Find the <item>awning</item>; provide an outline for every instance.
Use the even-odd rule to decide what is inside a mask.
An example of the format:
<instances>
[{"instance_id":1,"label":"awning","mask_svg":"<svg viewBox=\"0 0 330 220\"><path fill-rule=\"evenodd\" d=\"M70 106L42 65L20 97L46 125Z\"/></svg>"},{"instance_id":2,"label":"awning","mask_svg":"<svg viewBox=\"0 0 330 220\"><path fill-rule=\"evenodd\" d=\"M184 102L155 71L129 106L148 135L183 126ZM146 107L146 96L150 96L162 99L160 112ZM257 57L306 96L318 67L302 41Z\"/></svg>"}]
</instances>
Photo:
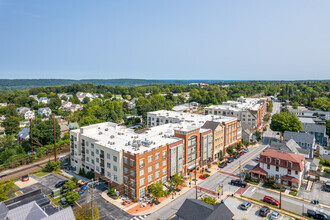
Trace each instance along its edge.
<instances>
[{"instance_id":1,"label":"awning","mask_svg":"<svg viewBox=\"0 0 330 220\"><path fill-rule=\"evenodd\" d=\"M281 180L288 181L288 182L291 181L289 182L299 183L299 180L297 178L287 175L283 175L285 176L281 176Z\"/></svg>"},{"instance_id":2,"label":"awning","mask_svg":"<svg viewBox=\"0 0 330 220\"><path fill-rule=\"evenodd\" d=\"M260 165L256 165L250 172L255 174L264 175L262 176L267 176L268 173L263 169L258 166Z\"/></svg>"}]
</instances>

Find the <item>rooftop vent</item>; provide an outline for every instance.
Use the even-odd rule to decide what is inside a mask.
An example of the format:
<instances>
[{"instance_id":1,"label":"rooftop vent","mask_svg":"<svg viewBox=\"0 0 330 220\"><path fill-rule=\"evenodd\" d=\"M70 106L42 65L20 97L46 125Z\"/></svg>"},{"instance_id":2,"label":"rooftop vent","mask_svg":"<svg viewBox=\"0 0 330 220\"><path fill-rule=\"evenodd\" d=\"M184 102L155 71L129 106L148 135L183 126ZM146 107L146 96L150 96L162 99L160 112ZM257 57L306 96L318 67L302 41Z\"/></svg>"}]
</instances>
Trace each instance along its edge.
<instances>
[{"instance_id":1,"label":"rooftop vent","mask_svg":"<svg viewBox=\"0 0 330 220\"><path fill-rule=\"evenodd\" d=\"M105 131L108 131L108 128L105 128Z\"/></svg>"},{"instance_id":2,"label":"rooftop vent","mask_svg":"<svg viewBox=\"0 0 330 220\"><path fill-rule=\"evenodd\" d=\"M102 132L97 133L100 135L102 135Z\"/></svg>"}]
</instances>

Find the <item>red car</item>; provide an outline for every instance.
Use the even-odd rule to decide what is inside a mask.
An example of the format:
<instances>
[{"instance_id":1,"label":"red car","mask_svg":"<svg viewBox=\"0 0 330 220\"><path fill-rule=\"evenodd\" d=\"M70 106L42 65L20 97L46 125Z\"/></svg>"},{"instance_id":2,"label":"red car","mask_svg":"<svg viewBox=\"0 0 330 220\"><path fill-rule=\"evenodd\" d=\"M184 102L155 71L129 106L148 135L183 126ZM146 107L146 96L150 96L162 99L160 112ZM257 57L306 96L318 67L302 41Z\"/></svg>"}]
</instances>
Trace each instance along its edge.
<instances>
[{"instance_id":1,"label":"red car","mask_svg":"<svg viewBox=\"0 0 330 220\"><path fill-rule=\"evenodd\" d=\"M23 175L21 179L22 181L23 182L29 181L29 176L28 175L24 175L24 177Z\"/></svg>"},{"instance_id":2,"label":"red car","mask_svg":"<svg viewBox=\"0 0 330 220\"><path fill-rule=\"evenodd\" d=\"M272 205L274 205L279 206L279 202L273 198L269 196L265 196L264 198L264 202L266 202Z\"/></svg>"},{"instance_id":3,"label":"red car","mask_svg":"<svg viewBox=\"0 0 330 220\"><path fill-rule=\"evenodd\" d=\"M246 153L243 151L238 154L243 155Z\"/></svg>"}]
</instances>

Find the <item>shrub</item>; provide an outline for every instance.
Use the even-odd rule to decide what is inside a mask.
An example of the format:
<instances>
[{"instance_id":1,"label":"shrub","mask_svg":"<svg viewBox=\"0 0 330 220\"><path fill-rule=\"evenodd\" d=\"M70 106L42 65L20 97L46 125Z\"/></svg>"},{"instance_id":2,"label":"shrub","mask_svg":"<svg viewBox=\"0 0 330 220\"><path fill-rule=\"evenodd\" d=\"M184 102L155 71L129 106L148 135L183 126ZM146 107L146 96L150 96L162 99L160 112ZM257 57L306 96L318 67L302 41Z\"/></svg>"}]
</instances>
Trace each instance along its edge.
<instances>
[{"instance_id":1,"label":"shrub","mask_svg":"<svg viewBox=\"0 0 330 220\"><path fill-rule=\"evenodd\" d=\"M276 183L273 183L272 187L275 189L280 189L280 184L275 182Z\"/></svg>"},{"instance_id":2,"label":"shrub","mask_svg":"<svg viewBox=\"0 0 330 220\"><path fill-rule=\"evenodd\" d=\"M298 189L296 188L292 188L291 191L296 192L298 192Z\"/></svg>"},{"instance_id":3,"label":"shrub","mask_svg":"<svg viewBox=\"0 0 330 220\"><path fill-rule=\"evenodd\" d=\"M133 199L134 202L137 202L137 198L135 196Z\"/></svg>"},{"instance_id":4,"label":"shrub","mask_svg":"<svg viewBox=\"0 0 330 220\"><path fill-rule=\"evenodd\" d=\"M91 171L88 171L86 175L87 178L90 179L94 179L95 177L95 173Z\"/></svg>"},{"instance_id":5,"label":"shrub","mask_svg":"<svg viewBox=\"0 0 330 220\"><path fill-rule=\"evenodd\" d=\"M116 200L119 198L117 197L113 198Z\"/></svg>"},{"instance_id":6,"label":"shrub","mask_svg":"<svg viewBox=\"0 0 330 220\"><path fill-rule=\"evenodd\" d=\"M207 163L208 168L211 168L211 163L209 163L211 162Z\"/></svg>"},{"instance_id":7,"label":"shrub","mask_svg":"<svg viewBox=\"0 0 330 220\"><path fill-rule=\"evenodd\" d=\"M329 166L330 166L330 159L328 160L326 160L325 164Z\"/></svg>"},{"instance_id":8,"label":"shrub","mask_svg":"<svg viewBox=\"0 0 330 220\"><path fill-rule=\"evenodd\" d=\"M111 196L115 196L116 195L115 192L115 188L112 186L110 186L108 190L109 195Z\"/></svg>"},{"instance_id":9,"label":"shrub","mask_svg":"<svg viewBox=\"0 0 330 220\"><path fill-rule=\"evenodd\" d=\"M330 169L328 168L326 168L325 167L324 172L330 174Z\"/></svg>"},{"instance_id":10,"label":"shrub","mask_svg":"<svg viewBox=\"0 0 330 220\"><path fill-rule=\"evenodd\" d=\"M201 200L204 202L209 204L212 205L218 204L215 198L209 197L203 197Z\"/></svg>"}]
</instances>

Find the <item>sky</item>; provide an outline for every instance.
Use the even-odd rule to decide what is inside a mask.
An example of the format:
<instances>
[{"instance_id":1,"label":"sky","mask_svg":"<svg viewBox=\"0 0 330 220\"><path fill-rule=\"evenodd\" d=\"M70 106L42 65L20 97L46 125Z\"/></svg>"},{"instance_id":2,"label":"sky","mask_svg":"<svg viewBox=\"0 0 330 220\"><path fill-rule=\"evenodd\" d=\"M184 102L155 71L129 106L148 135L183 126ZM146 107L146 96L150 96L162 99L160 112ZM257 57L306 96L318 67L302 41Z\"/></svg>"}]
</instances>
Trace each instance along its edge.
<instances>
[{"instance_id":1,"label":"sky","mask_svg":"<svg viewBox=\"0 0 330 220\"><path fill-rule=\"evenodd\" d=\"M16 79L52 78L71 79L105 79L128 78L153 79L181 79L228 80L285 80L330 79L330 0L278 0L274 1L256 0L208 0L204 1L184 0L99 0L95 1L85 0L0 0L0 78Z\"/></svg>"}]
</instances>

